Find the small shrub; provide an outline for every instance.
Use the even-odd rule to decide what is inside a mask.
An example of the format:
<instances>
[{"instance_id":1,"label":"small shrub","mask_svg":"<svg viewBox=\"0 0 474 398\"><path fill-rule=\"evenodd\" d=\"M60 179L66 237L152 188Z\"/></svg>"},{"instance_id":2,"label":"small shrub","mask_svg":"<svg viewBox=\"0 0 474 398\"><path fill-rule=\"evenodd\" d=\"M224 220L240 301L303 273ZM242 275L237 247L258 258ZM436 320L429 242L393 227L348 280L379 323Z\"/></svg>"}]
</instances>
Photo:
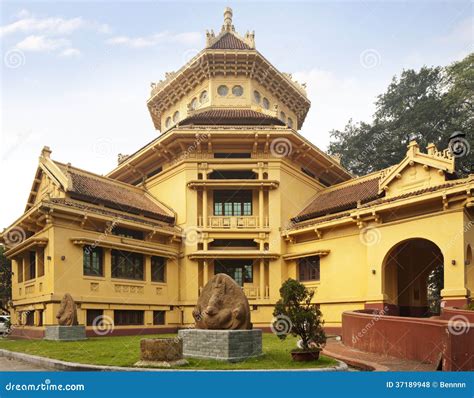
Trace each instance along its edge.
<instances>
[{"instance_id":1,"label":"small shrub","mask_svg":"<svg viewBox=\"0 0 474 398\"><path fill-rule=\"evenodd\" d=\"M326 342L326 336L323 327L322 314L317 305L311 303L314 295L314 291L310 291L304 285L294 279L289 279L283 283L280 289L280 295L281 297L275 306L273 314L275 318L275 323L282 318L289 320L287 333L277 333L278 337L283 340L290 334L301 338L302 350L322 349Z\"/></svg>"}]
</instances>

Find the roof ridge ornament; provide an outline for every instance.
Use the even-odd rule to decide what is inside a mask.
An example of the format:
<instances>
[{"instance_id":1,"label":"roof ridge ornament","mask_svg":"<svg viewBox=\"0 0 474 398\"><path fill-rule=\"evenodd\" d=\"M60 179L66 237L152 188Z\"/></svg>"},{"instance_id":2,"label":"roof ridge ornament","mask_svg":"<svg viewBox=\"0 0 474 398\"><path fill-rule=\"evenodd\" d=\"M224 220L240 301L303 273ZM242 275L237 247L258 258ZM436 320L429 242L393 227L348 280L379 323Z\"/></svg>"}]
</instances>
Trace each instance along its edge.
<instances>
[{"instance_id":1,"label":"roof ridge ornament","mask_svg":"<svg viewBox=\"0 0 474 398\"><path fill-rule=\"evenodd\" d=\"M224 31L231 32L231 31L234 32L235 30L235 28L233 24L232 23L232 19L233 13L231 8L230 7L226 7L224 11L224 23L221 30L223 33Z\"/></svg>"}]
</instances>

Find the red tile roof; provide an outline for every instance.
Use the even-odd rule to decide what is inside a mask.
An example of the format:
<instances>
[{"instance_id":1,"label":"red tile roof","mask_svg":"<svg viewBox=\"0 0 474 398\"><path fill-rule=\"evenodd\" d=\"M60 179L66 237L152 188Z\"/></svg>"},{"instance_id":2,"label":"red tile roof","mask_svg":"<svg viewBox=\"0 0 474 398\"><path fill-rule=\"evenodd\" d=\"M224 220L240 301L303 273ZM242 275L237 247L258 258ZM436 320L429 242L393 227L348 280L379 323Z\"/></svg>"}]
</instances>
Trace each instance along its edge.
<instances>
[{"instance_id":1,"label":"red tile roof","mask_svg":"<svg viewBox=\"0 0 474 398\"><path fill-rule=\"evenodd\" d=\"M365 203L379 198L378 190L379 188L379 177L378 177L343 186L338 189L329 190L328 192L323 191L317 194L310 204L301 212L291 221L298 222L347 210L357 207L358 202Z\"/></svg>"},{"instance_id":2,"label":"red tile roof","mask_svg":"<svg viewBox=\"0 0 474 398\"><path fill-rule=\"evenodd\" d=\"M270 116L259 112L248 109L213 109L193 115L179 122L179 125L272 125L285 126L284 122L275 117Z\"/></svg>"},{"instance_id":3,"label":"red tile roof","mask_svg":"<svg viewBox=\"0 0 474 398\"><path fill-rule=\"evenodd\" d=\"M85 211L88 213L93 213L116 218L128 220L150 226L154 226L175 231L175 227L159 220L149 218L145 219L132 214L125 214L114 209L96 207L96 205L82 201L64 198L51 198L51 199L42 201L43 206L47 207L50 205L56 205L56 204Z\"/></svg>"},{"instance_id":4,"label":"red tile roof","mask_svg":"<svg viewBox=\"0 0 474 398\"><path fill-rule=\"evenodd\" d=\"M70 178L72 185L68 187L68 192L72 198L95 204L101 204L107 207L134 214L140 214L169 223L174 223L174 215L163 206L146 196L146 192L140 188L82 170L60 163L54 162L68 178Z\"/></svg>"},{"instance_id":5,"label":"red tile roof","mask_svg":"<svg viewBox=\"0 0 474 398\"><path fill-rule=\"evenodd\" d=\"M209 47L212 49L231 49L236 50L234 49L243 50L247 50L252 49L247 44L233 34L231 33L225 33L219 40Z\"/></svg>"},{"instance_id":6,"label":"red tile roof","mask_svg":"<svg viewBox=\"0 0 474 398\"><path fill-rule=\"evenodd\" d=\"M347 186L337 190L319 194L314 198L312 203L296 217L291 220L296 223L302 223L295 227L300 228L315 222L319 223L347 216L351 213L346 211L357 207L357 200L360 200L361 204L360 208L367 208L371 206L383 204L442 190L467 183L464 179L460 180L449 181L443 184L424 188L414 191L408 192L392 197L386 198L376 194L378 183L378 178L361 182L356 185ZM336 199L336 195L341 195L341 199ZM304 224L303 221L309 221Z\"/></svg>"}]
</instances>

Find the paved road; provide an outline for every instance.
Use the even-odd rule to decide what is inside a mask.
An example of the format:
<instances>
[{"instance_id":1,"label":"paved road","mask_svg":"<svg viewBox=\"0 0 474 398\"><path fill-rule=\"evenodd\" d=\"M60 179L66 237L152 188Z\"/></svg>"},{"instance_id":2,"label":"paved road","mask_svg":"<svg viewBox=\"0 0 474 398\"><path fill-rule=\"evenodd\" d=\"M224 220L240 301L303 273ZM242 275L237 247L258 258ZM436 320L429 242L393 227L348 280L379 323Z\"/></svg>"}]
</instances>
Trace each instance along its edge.
<instances>
[{"instance_id":1,"label":"paved road","mask_svg":"<svg viewBox=\"0 0 474 398\"><path fill-rule=\"evenodd\" d=\"M9 359L4 357L0 357L0 371L56 371L53 369L33 365L26 362L14 359Z\"/></svg>"}]
</instances>

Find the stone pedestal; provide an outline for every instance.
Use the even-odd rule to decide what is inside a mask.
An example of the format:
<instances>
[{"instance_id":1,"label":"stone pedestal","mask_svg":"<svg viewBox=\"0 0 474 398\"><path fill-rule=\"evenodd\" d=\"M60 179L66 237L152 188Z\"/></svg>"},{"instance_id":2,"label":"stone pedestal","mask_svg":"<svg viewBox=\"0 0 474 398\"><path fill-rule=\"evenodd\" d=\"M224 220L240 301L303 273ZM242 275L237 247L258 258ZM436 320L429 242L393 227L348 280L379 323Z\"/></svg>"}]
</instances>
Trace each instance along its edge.
<instances>
[{"instance_id":1,"label":"stone pedestal","mask_svg":"<svg viewBox=\"0 0 474 398\"><path fill-rule=\"evenodd\" d=\"M216 330L194 329L187 329L185 330L179 330L178 335L183 341L183 356L188 358L212 359L232 362L236 362L245 360L249 358L262 356L262 332L260 329L246 330Z\"/></svg>"},{"instance_id":2,"label":"stone pedestal","mask_svg":"<svg viewBox=\"0 0 474 398\"><path fill-rule=\"evenodd\" d=\"M69 326L64 326L57 325L53 326L46 326L45 331L44 339L47 340L65 341L69 341L86 340L86 333L85 326L81 325Z\"/></svg>"},{"instance_id":3,"label":"stone pedestal","mask_svg":"<svg viewBox=\"0 0 474 398\"><path fill-rule=\"evenodd\" d=\"M187 361L183 359L183 341L179 338L151 338L149 339L142 339L140 342L140 360L133 366L144 367L168 367L179 366L187 364Z\"/></svg>"}]
</instances>

